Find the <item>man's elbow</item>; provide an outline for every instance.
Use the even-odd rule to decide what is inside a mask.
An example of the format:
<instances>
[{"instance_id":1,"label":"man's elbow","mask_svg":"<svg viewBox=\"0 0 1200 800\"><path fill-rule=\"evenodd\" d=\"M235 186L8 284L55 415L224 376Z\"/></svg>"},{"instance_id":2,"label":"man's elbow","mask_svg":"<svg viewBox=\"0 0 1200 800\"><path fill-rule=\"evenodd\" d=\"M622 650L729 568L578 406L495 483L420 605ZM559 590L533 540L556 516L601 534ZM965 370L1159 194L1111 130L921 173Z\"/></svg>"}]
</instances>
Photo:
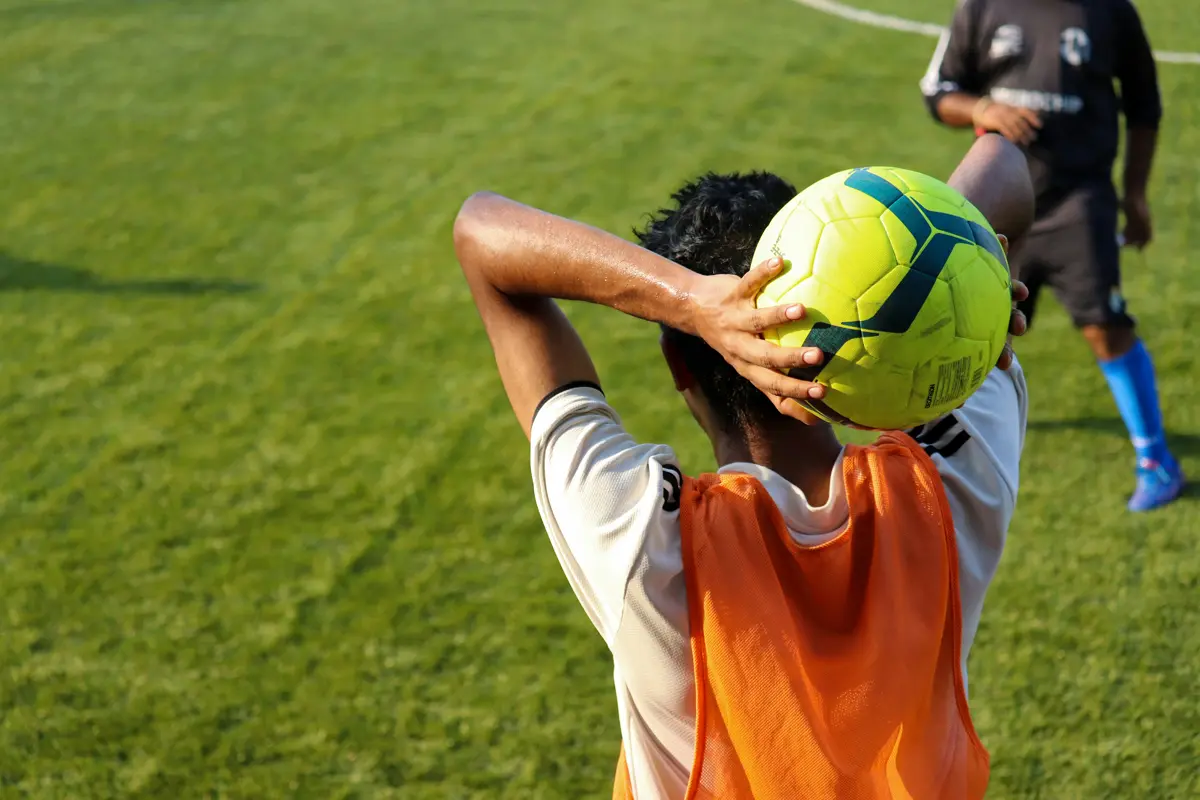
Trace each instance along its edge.
<instances>
[{"instance_id":1,"label":"man's elbow","mask_svg":"<svg viewBox=\"0 0 1200 800\"><path fill-rule=\"evenodd\" d=\"M920 83L923 101L929 114L937 123L954 128L967 127L970 121L969 115L965 123L959 110L961 100L965 95L959 82L926 76Z\"/></svg>"},{"instance_id":2,"label":"man's elbow","mask_svg":"<svg viewBox=\"0 0 1200 800\"><path fill-rule=\"evenodd\" d=\"M1005 172L1014 171L1021 172L1026 180L1029 180L1027 159L1018 146L1014 144L1001 134L993 132L986 132L978 137L972 148L979 150L987 161L997 163ZM1015 169L1019 164L1020 170Z\"/></svg>"},{"instance_id":3,"label":"man's elbow","mask_svg":"<svg viewBox=\"0 0 1200 800\"><path fill-rule=\"evenodd\" d=\"M994 230L1007 236L1011 243L1019 240L1033 224L1035 209L1035 195L1026 157L1017 146L998 134L988 133L976 139L967 155L951 177L949 183L967 195L987 218Z\"/></svg>"},{"instance_id":4,"label":"man's elbow","mask_svg":"<svg viewBox=\"0 0 1200 800\"><path fill-rule=\"evenodd\" d=\"M1006 166L1004 173L1011 199L1005 207L1005 212L995 222L994 227L1015 242L1023 238L1034 223L1036 211L1036 195L1026 156L1017 146L999 134L990 133L981 138L987 140L987 146L996 148L1003 153L1003 160Z\"/></svg>"},{"instance_id":5,"label":"man's elbow","mask_svg":"<svg viewBox=\"0 0 1200 800\"><path fill-rule=\"evenodd\" d=\"M478 253L487 237L487 227L488 210L501 196L490 192L477 192L468 197L461 206L453 224L453 239L455 252L464 271L468 271L474 261L472 256Z\"/></svg>"},{"instance_id":6,"label":"man's elbow","mask_svg":"<svg viewBox=\"0 0 1200 800\"><path fill-rule=\"evenodd\" d=\"M941 101L946 97L945 93L940 92L932 95L923 91L923 100L927 110L933 120L942 125L950 125L942 114Z\"/></svg>"}]
</instances>

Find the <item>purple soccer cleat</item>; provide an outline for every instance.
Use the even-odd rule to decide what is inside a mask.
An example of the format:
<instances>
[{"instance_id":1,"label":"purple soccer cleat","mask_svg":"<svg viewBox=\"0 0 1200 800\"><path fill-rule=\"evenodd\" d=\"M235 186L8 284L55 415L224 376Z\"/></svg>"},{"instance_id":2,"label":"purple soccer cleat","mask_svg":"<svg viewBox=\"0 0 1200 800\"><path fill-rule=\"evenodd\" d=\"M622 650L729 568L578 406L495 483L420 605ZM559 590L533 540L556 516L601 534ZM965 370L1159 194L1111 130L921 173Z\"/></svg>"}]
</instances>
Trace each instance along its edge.
<instances>
[{"instance_id":1,"label":"purple soccer cleat","mask_svg":"<svg viewBox=\"0 0 1200 800\"><path fill-rule=\"evenodd\" d=\"M1179 464L1172 459L1166 462L1159 462L1143 458L1138 464L1136 489L1128 503L1128 511L1141 512L1152 510L1168 504L1180 496L1185 484L1185 477Z\"/></svg>"}]
</instances>

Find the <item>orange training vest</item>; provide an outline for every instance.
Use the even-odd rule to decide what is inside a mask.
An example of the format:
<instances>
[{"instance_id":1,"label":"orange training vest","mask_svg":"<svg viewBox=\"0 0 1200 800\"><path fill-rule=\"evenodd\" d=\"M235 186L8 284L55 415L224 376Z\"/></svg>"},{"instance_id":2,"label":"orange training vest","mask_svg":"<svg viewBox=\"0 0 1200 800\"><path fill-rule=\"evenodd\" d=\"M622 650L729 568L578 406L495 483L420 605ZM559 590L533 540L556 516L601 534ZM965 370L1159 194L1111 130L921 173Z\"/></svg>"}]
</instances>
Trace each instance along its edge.
<instances>
[{"instance_id":1,"label":"orange training vest","mask_svg":"<svg viewBox=\"0 0 1200 800\"><path fill-rule=\"evenodd\" d=\"M884 434L874 446L848 447L842 465L850 516L847 529L834 540L811 549L794 544L777 507L757 480L743 475L710 475L684 481L681 510L682 548L687 586L696 695L696 745L687 798L728 800L976 800L985 794L990 762L970 720L961 674L961 614L954 530L940 479L929 457L904 434ZM613 799L634 799L622 750Z\"/></svg>"}]
</instances>

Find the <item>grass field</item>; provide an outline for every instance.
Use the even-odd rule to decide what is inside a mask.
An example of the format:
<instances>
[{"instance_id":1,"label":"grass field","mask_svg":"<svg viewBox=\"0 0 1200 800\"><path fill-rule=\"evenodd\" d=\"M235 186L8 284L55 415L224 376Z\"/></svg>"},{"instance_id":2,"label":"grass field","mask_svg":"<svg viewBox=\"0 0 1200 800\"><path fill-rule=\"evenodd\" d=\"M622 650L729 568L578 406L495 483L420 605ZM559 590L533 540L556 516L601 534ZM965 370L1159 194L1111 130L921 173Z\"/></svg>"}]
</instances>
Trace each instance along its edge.
<instances>
[{"instance_id":1,"label":"grass field","mask_svg":"<svg viewBox=\"0 0 1200 800\"><path fill-rule=\"evenodd\" d=\"M607 795L619 741L608 661L544 539L530 494L524 441L507 408L449 244L452 216L467 193L484 187L624 233L682 180L706 169L773 168L801 184L848 165L885 162L946 174L968 142L931 124L916 92L932 40L852 25L782 0L607 0L590 4L545 0L0 0L0 424L5 457L0 462L0 797L584 798ZM1021 350L1032 388L1032 415L1018 519L972 655L972 710L994 760L993 798L1186 798L1200 796L1200 509L1195 494L1162 513L1134 518L1123 512L1133 458L1103 381L1061 312L1049 305ZM1161 68L1168 113L1153 191L1159 236L1146 261L1127 261L1127 293L1158 363L1170 431L1187 469L1200 476L1200 409L1194 397L1200 280L1196 273L1200 67ZM672 393L650 327L594 308L573 308L616 404L637 436L673 442L690 472L712 466L701 437ZM1156 47L1200 51L1200 21L1189 0L1140 0ZM940 22L949 12L944 0L856 0L865 7Z\"/></svg>"}]
</instances>

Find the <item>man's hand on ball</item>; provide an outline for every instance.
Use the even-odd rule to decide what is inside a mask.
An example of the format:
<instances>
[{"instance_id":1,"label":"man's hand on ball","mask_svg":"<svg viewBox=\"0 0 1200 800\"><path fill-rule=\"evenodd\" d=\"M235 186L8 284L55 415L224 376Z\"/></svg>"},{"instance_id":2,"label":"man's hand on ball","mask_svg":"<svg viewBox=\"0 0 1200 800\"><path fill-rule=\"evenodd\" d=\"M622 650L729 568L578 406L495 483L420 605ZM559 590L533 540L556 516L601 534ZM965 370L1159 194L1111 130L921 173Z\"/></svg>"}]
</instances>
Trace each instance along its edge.
<instances>
[{"instance_id":1,"label":"man's hand on ball","mask_svg":"<svg viewBox=\"0 0 1200 800\"><path fill-rule=\"evenodd\" d=\"M824 354L817 348L786 348L762 340L762 332L802 319L806 309L797 304L758 308L755 300L763 287L784 268L782 258L772 258L754 267L741 278L729 275L717 275L703 278L698 289L693 292L695 320L694 325L697 334L743 376L770 398L780 412L793 417L804 418L805 413L794 400L823 397L826 388L818 384L790 377L786 374L790 369L814 366L821 363Z\"/></svg>"},{"instance_id":2,"label":"man's hand on ball","mask_svg":"<svg viewBox=\"0 0 1200 800\"><path fill-rule=\"evenodd\" d=\"M1028 298L1029 291L1026 285L1020 281L1013 279L1011 290L1013 301L1008 331L1009 335L996 366L1006 371L1013 363L1014 355L1012 348L1012 338L1024 335L1027 329L1027 321L1024 313L1018 309L1018 303Z\"/></svg>"}]
</instances>

